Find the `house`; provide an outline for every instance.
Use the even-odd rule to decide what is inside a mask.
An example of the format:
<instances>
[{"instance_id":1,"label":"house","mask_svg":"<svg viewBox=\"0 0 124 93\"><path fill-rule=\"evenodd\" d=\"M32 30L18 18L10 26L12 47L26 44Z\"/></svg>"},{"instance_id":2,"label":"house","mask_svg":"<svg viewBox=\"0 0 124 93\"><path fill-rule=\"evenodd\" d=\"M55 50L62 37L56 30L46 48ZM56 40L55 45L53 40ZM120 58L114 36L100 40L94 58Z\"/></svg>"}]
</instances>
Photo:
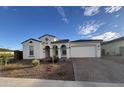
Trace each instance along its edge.
<instances>
[{"instance_id":1,"label":"house","mask_svg":"<svg viewBox=\"0 0 124 93\"><path fill-rule=\"evenodd\" d=\"M108 55L115 56L119 56L120 54L120 56L124 55L124 37L121 37L110 41L104 42L102 45L102 55Z\"/></svg>"},{"instance_id":2,"label":"house","mask_svg":"<svg viewBox=\"0 0 124 93\"><path fill-rule=\"evenodd\" d=\"M97 58L101 57L101 44L102 40L79 40L71 41L68 39L59 40L57 37L52 35L47 34L45 35L44 35L40 37L39 36L39 40L33 39L32 38L27 40L23 42L22 41L23 49L23 59L42 59L44 58L56 56L60 58L75 58L92 57L99 57Z\"/></svg>"}]
</instances>

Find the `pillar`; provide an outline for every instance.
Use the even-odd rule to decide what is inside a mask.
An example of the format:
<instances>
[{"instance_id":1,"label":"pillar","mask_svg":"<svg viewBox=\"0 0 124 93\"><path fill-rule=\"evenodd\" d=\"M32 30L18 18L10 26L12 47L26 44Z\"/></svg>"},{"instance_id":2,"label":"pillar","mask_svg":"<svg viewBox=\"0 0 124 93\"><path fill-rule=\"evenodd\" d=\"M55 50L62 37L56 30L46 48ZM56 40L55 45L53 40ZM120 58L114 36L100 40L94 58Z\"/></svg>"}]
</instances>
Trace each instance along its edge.
<instances>
[{"instance_id":1,"label":"pillar","mask_svg":"<svg viewBox=\"0 0 124 93\"><path fill-rule=\"evenodd\" d=\"M61 58L61 49L59 45L58 50L58 57Z\"/></svg>"},{"instance_id":2,"label":"pillar","mask_svg":"<svg viewBox=\"0 0 124 93\"><path fill-rule=\"evenodd\" d=\"M70 47L68 47L67 50L67 59L71 58L70 57Z\"/></svg>"},{"instance_id":3,"label":"pillar","mask_svg":"<svg viewBox=\"0 0 124 93\"><path fill-rule=\"evenodd\" d=\"M53 49L54 48L50 47L50 57L53 57Z\"/></svg>"}]
</instances>

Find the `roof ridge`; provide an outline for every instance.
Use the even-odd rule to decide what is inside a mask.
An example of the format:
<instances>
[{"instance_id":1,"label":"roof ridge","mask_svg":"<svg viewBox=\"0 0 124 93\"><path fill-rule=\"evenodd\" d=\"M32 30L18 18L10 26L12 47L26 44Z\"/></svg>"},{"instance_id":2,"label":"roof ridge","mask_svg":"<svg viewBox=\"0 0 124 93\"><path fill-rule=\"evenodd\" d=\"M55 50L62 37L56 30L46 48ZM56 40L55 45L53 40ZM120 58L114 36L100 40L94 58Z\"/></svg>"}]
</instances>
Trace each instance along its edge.
<instances>
[{"instance_id":1,"label":"roof ridge","mask_svg":"<svg viewBox=\"0 0 124 93\"><path fill-rule=\"evenodd\" d=\"M41 36L37 39L39 39L43 37L48 35L49 36L56 37L56 36L49 34L45 34Z\"/></svg>"}]
</instances>

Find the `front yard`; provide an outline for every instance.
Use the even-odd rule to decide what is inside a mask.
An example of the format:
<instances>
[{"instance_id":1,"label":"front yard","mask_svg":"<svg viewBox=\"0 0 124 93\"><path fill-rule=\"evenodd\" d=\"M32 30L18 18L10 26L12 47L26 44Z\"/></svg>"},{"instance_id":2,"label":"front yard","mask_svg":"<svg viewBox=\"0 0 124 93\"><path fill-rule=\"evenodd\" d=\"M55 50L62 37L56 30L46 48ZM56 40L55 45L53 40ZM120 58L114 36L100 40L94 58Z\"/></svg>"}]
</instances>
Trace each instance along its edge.
<instances>
[{"instance_id":1,"label":"front yard","mask_svg":"<svg viewBox=\"0 0 124 93\"><path fill-rule=\"evenodd\" d=\"M31 64L31 60L22 60L22 61L10 64L9 64L6 66L0 66L0 77L9 77L24 78L32 78L45 79L60 80L74 80L74 78L73 67L72 62L59 62L54 64L54 65L51 63L45 62L41 62L41 64L37 66L36 67Z\"/></svg>"},{"instance_id":2,"label":"front yard","mask_svg":"<svg viewBox=\"0 0 124 93\"><path fill-rule=\"evenodd\" d=\"M6 66L0 66L0 77L7 77L24 78L32 78L43 79L60 80L74 80L81 81L98 82L115 83L124 83L124 57L115 57L116 56L112 57L94 58L70 59L65 61L61 61L59 62L54 64L42 61L40 65L36 66L33 66L31 60L23 60L15 63L11 63Z\"/></svg>"}]
</instances>

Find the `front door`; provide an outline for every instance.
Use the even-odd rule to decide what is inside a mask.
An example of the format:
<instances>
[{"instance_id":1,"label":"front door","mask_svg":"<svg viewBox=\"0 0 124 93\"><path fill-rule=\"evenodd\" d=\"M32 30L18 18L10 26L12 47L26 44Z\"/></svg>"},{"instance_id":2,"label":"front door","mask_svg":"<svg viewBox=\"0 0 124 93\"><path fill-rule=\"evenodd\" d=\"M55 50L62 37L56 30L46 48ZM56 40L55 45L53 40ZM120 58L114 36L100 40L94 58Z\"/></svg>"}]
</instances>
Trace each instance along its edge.
<instances>
[{"instance_id":1,"label":"front door","mask_svg":"<svg viewBox=\"0 0 124 93\"><path fill-rule=\"evenodd\" d=\"M45 56L46 58L50 57L50 48L51 47L47 46L45 48Z\"/></svg>"}]
</instances>

